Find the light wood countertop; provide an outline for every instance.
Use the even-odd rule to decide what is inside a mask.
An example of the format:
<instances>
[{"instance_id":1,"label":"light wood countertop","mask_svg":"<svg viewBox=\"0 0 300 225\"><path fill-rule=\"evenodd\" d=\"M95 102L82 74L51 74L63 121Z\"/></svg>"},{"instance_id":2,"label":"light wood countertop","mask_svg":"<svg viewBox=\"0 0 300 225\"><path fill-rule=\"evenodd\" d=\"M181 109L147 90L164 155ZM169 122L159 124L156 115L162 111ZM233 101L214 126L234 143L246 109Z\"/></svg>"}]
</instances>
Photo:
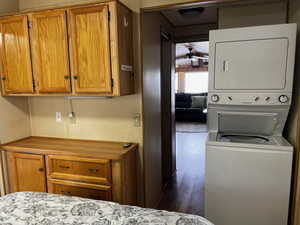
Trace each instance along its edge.
<instances>
[{"instance_id":1,"label":"light wood countertop","mask_svg":"<svg viewBox=\"0 0 300 225\"><path fill-rule=\"evenodd\" d=\"M41 137L37 137L33 136L5 144L1 146L2 150L7 151L16 152L37 154L48 155L69 155L85 157L100 158L106 159L117 160L121 159L127 152L132 151L137 149L138 145L134 143L129 147L126 148L122 146L129 143L121 142L99 141L88 140L68 139L59 138Z\"/></svg>"}]
</instances>

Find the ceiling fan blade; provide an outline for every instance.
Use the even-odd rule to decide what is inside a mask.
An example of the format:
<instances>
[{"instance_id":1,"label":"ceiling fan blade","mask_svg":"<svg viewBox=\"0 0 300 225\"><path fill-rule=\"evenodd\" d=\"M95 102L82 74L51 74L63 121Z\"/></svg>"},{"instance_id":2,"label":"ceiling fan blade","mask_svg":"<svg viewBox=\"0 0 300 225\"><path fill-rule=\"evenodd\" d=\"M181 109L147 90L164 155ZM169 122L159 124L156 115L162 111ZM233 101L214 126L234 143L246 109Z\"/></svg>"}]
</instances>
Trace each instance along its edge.
<instances>
[{"instance_id":1,"label":"ceiling fan blade","mask_svg":"<svg viewBox=\"0 0 300 225\"><path fill-rule=\"evenodd\" d=\"M206 57L198 56L194 55L193 57L192 55L192 58L204 60L208 60L210 58Z\"/></svg>"},{"instance_id":2,"label":"ceiling fan blade","mask_svg":"<svg viewBox=\"0 0 300 225\"><path fill-rule=\"evenodd\" d=\"M176 59L180 59L187 58L187 55L185 54L181 55L176 56Z\"/></svg>"}]
</instances>

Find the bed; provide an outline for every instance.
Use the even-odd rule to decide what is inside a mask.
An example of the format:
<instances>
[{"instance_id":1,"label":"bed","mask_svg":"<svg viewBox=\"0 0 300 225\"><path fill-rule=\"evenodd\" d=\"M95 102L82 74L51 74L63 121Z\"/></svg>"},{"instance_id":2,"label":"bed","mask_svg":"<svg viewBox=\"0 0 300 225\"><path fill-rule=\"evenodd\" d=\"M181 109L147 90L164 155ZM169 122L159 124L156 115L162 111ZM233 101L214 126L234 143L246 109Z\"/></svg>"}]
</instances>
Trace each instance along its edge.
<instances>
[{"instance_id":1,"label":"bed","mask_svg":"<svg viewBox=\"0 0 300 225\"><path fill-rule=\"evenodd\" d=\"M209 221L199 216L150 209L121 205L116 203L86 199L82 198L51 194L46 193L21 192L10 194L0 198L0 225L213 225Z\"/></svg>"}]
</instances>

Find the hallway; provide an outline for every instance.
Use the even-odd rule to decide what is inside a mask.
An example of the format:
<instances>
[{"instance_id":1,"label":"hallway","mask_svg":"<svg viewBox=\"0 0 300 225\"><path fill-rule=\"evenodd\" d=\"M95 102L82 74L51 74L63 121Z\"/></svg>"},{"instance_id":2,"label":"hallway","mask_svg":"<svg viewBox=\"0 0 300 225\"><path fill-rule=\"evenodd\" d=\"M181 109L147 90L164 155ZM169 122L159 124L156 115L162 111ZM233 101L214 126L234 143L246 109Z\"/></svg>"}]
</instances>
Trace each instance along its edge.
<instances>
[{"instance_id":1,"label":"hallway","mask_svg":"<svg viewBox=\"0 0 300 225\"><path fill-rule=\"evenodd\" d=\"M204 215L204 199L205 159L205 144L207 133L205 132L199 133L181 132L177 132L176 136L177 160L177 174L173 178L166 188L164 197L160 203L159 208L164 210L180 212L199 215Z\"/></svg>"}]
</instances>

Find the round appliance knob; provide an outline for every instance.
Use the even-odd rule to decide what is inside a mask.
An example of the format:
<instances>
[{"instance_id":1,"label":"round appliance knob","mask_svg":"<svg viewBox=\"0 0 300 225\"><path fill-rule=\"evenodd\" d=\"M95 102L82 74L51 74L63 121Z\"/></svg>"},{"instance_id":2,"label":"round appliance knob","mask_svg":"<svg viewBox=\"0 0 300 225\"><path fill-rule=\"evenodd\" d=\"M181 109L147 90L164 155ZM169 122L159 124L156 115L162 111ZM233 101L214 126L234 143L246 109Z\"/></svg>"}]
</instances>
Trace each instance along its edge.
<instances>
[{"instance_id":1,"label":"round appliance knob","mask_svg":"<svg viewBox=\"0 0 300 225\"><path fill-rule=\"evenodd\" d=\"M219 97L219 96L215 94L216 95L212 95L211 98L212 102L218 102L220 98Z\"/></svg>"},{"instance_id":2,"label":"round appliance knob","mask_svg":"<svg viewBox=\"0 0 300 225\"><path fill-rule=\"evenodd\" d=\"M279 95L279 102L282 103L287 103L289 101L289 97L285 95L281 95L280 97Z\"/></svg>"}]
</instances>

